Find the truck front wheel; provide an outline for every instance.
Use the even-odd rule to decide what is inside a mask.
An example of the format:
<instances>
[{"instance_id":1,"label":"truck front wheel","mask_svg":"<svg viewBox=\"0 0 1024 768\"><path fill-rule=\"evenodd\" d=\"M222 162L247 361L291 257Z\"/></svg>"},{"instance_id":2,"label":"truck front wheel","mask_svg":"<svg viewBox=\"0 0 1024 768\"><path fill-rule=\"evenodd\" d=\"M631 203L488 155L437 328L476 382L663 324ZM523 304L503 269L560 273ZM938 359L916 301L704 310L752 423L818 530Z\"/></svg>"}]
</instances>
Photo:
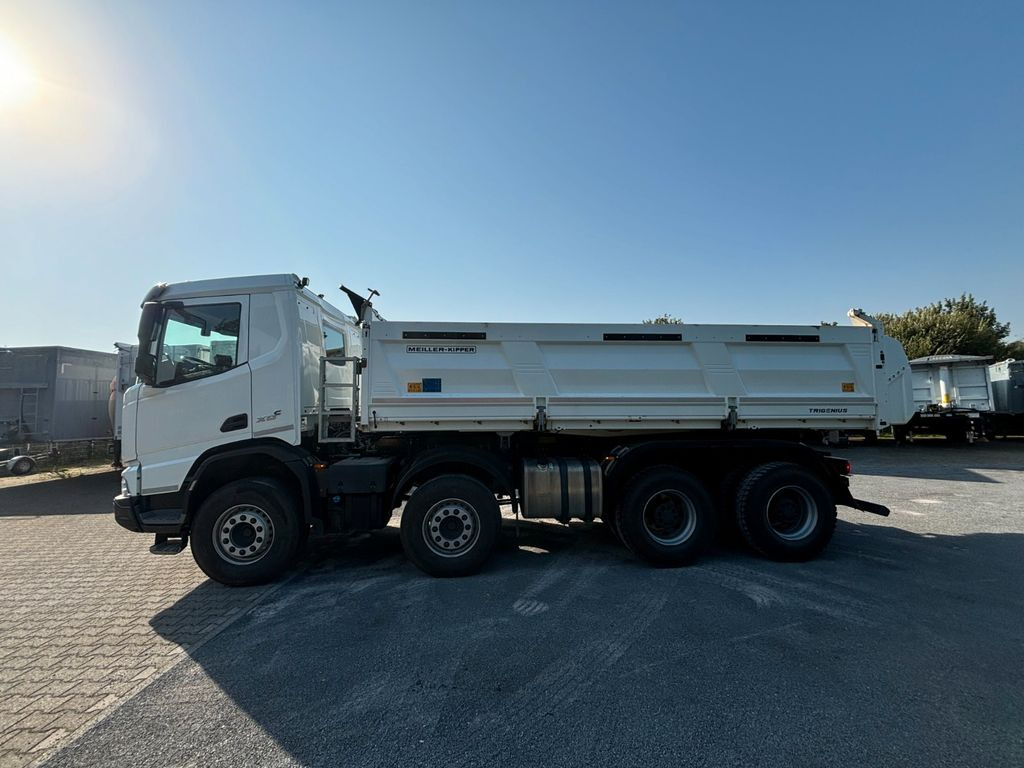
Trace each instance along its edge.
<instances>
[{"instance_id":1,"label":"truck front wheel","mask_svg":"<svg viewBox=\"0 0 1024 768\"><path fill-rule=\"evenodd\" d=\"M836 522L836 507L830 492L816 475L802 466L784 462L774 462L759 466L752 470L741 483L736 498L736 519L744 539L755 550L772 559L787 561L801 561L811 559L820 553L832 538Z\"/></svg>"},{"instance_id":2,"label":"truck front wheel","mask_svg":"<svg viewBox=\"0 0 1024 768\"><path fill-rule=\"evenodd\" d=\"M704 485L692 475L672 467L657 467L638 474L626 487L618 517L618 530L625 544L642 559L658 566L678 566L687 564L697 557L709 544L713 533L714 503Z\"/></svg>"},{"instance_id":3,"label":"truck front wheel","mask_svg":"<svg viewBox=\"0 0 1024 768\"><path fill-rule=\"evenodd\" d=\"M272 479L250 478L230 483L211 494L201 505L193 520L191 528L191 549L197 564L211 579L230 586L246 586L264 583L277 577L291 564L303 539L301 535L299 513L285 488Z\"/></svg>"},{"instance_id":4,"label":"truck front wheel","mask_svg":"<svg viewBox=\"0 0 1024 768\"><path fill-rule=\"evenodd\" d=\"M618 521L619 511L616 506L611 506L603 511L601 517L604 527L612 538L620 544L624 543L620 534Z\"/></svg>"},{"instance_id":5,"label":"truck front wheel","mask_svg":"<svg viewBox=\"0 0 1024 768\"><path fill-rule=\"evenodd\" d=\"M419 568L431 576L448 577L468 575L478 571L496 546L501 524L500 509L493 493L478 480L464 475L444 475L428 481L415 490L402 511L400 528L403 547L408 558Z\"/></svg>"}]
</instances>

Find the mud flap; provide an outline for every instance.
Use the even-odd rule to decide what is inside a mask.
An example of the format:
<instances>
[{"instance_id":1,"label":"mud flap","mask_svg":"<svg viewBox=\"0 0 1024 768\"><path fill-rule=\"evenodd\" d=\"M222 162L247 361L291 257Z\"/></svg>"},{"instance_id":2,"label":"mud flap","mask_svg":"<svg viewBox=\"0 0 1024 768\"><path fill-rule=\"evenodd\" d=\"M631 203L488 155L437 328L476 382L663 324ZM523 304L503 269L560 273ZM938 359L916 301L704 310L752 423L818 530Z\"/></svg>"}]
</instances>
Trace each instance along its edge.
<instances>
[{"instance_id":1,"label":"mud flap","mask_svg":"<svg viewBox=\"0 0 1024 768\"><path fill-rule=\"evenodd\" d=\"M851 496L846 499L839 502L843 505L866 512L883 516L890 516L890 510L885 506L866 501L855 499Z\"/></svg>"}]
</instances>

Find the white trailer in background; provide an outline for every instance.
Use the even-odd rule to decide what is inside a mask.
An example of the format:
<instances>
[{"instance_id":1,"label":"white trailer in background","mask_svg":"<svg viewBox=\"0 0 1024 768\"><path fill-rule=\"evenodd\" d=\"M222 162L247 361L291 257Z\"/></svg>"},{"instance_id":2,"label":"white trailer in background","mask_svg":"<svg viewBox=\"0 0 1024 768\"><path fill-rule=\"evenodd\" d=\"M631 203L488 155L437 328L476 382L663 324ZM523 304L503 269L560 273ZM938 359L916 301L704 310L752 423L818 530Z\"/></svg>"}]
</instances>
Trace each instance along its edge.
<instances>
[{"instance_id":1,"label":"white trailer in background","mask_svg":"<svg viewBox=\"0 0 1024 768\"><path fill-rule=\"evenodd\" d=\"M971 442L986 434L987 416L995 410L992 387L989 377L989 365L991 357L963 355L935 355L910 360L915 414L905 426L894 428L894 436L901 442L912 438L915 433L943 434L950 440Z\"/></svg>"},{"instance_id":2,"label":"white trailer in background","mask_svg":"<svg viewBox=\"0 0 1024 768\"><path fill-rule=\"evenodd\" d=\"M115 342L114 346L117 351L117 369L110 385L110 394L108 404L109 416L114 442L114 466L121 466L122 420L124 392L137 381L134 370L139 346L122 342Z\"/></svg>"},{"instance_id":3,"label":"white trailer in background","mask_svg":"<svg viewBox=\"0 0 1024 768\"><path fill-rule=\"evenodd\" d=\"M682 565L702 552L718 520L732 521L755 550L778 559L808 559L824 548L833 533L837 503L885 515L886 508L851 497L848 463L792 440L807 430L873 430L905 422L913 412L906 354L872 317L851 310L854 327L385 322L367 300L347 290L356 316L336 310L293 275L270 275L155 286L144 301L139 333L138 382L124 396L122 493L114 502L115 517L126 529L156 533L155 552L178 553L189 541L198 564L213 578L228 584L250 584L272 578L288 565L309 532L346 533L382 528L400 508L402 542L409 559L433 575L461 575L478 569L492 552L501 526L500 502L529 518L604 520L637 556L659 565Z\"/></svg>"}]
</instances>

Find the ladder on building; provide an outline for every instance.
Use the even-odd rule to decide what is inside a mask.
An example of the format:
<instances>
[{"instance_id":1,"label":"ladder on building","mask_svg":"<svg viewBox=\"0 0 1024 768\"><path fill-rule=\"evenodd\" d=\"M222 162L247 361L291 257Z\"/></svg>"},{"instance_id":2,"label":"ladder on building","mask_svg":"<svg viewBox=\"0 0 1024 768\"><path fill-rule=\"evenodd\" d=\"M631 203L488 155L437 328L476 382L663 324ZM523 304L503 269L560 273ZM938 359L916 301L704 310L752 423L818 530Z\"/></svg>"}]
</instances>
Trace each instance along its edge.
<instances>
[{"instance_id":1,"label":"ladder on building","mask_svg":"<svg viewBox=\"0 0 1024 768\"><path fill-rule=\"evenodd\" d=\"M362 367L362 359L357 357L320 357L318 420L318 440L322 443L352 443L356 442L359 408L359 377ZM333 408L328 406L328 392L340 389L350 389L352 393L350 407ZM328 365L339 367L352 364L352 381L338 382L331 382L327 380Z\"/></svg>"},{"instance_id":2,"label":"ladder on building","mask_svg":"<svg viewBox=\"0 0 1024 768\"><path fill-rule=\"evenodd\" d=\"M26 431L32 437L36 437L38 433L38 388L32 388L30 389L22 389L21 394L21 401L20 414L21 422L18 426L19 432Z\"/></svg>"}]
</instances>

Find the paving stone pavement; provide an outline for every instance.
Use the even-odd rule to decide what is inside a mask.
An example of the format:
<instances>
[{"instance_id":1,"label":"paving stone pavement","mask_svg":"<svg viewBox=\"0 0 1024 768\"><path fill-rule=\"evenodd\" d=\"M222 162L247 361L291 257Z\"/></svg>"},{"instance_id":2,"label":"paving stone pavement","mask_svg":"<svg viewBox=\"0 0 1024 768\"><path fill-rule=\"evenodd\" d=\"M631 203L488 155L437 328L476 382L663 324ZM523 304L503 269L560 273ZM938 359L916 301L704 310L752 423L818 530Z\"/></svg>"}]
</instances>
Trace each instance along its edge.
<instances>
[{"instance_id":1,"label":"paving stone pavement","mask_svg":"<svg viewBox=\"0 0 1024 768\"><path fill-rule=\"evenodd\" d=\"M150 536L127 532L116 525L110 512L111 500L120 485L116 472L0 489L0 768L20 768L39 762L146 685L245 611L275 587L232 589L208 581L186 551L176 556L156 556L149 554Z\"/></svg>"}]
</instances>

